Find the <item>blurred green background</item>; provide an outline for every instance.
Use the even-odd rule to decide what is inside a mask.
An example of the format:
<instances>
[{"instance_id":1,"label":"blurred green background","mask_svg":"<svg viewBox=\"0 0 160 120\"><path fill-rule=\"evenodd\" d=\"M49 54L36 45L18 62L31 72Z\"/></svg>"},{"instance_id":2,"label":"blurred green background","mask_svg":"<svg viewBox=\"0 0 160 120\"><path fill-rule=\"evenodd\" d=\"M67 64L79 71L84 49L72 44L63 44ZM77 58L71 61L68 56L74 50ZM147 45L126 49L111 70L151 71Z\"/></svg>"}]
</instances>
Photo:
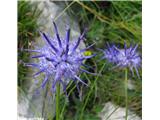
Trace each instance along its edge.
<instances>
[{"instance_id":1,"label":"blurred green background","mask_svg":"<svg viewBox=\"0 0 160 120\"><path fill-rule=\"evenodd\" d=\"M99 60L103 55L95 48L106 48L105 44L106 42L118 44L121 46L123 46L125 40L128 46L132 43L133 44L139 44L139 51L141 54L142 38L142 1L89 1L91 2L85 1L81 2L77 1L72 4L72 1L68 2L65 2L66 6L72 5L66 9L68 15L72 16L76 19L80 26L81 30L88 27L88 32L86 36L85 44L88 45L92 44L93 42L97 43L88 52L91 54L95 53L99 54L97 56L91 59L86 61L86 64L92 66L92 70L91 68L90 71L99 73L103 66L105 62L106 63L105 67L102 72L103 77L97 77L90 75L86 74L82 74L81 77L84 80L89 81L91 87L85 87L81 86L82 94L80 100L75 86L71 84L68 88L68 92L71 93L69 98L70 102L65 101L64 97L61 97L61 108L64 108L62 119L67 120L79 120L80 117L83 120L99 120L98 116L98 112L102 110L104 103L110 101L114 103L119 106L125 107L124 80L124 71L118 69L110 70L113 66L105 60ZM37 10L37 7L33 8L28 2L22 1L18 1L18 87L23 88L23 84L26 80L28 69L22 65L21 60L25 61L29 61L29 54L20 50L24 48L28 49L33 47L31 42L34 42L34 38L39 35L37 31L38 27L36 21L41 12ZM137 77L133 77L129 71L129 78L135 86L135 90L128 90L128 95L129 109L133 111L142 118L142 80ZM140 75L142 74L141 68L139 69ZM75 92L70 92L72 90Z\"/></svg>"}]
</instances>

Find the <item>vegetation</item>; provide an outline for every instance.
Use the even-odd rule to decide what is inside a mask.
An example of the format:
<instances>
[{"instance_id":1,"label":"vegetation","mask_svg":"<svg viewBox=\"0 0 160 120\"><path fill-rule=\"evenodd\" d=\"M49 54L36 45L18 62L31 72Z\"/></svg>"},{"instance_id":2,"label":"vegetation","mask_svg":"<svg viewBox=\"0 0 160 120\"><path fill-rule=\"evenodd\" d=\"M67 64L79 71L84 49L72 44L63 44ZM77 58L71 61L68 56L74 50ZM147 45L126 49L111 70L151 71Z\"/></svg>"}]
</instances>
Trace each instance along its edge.
<instances>
[{"instance_id":1,"label":"vegetation","mask_svg":"<svg viewBox=\"0 0 160 120\"><path fill-rule=\"evenodd\" d=\"M139 53L141 53L142 37L142 1L89 1L71 1L66 3L66 7L65 11L69 15L75 17L81 28L81 29L88 28L88 32L86 36L85 44L88 45L95 43L95 45L85 54L90 54L97 53L97 56L91 59L86 61L86 64L93 67L89 71L99 73L102 75L100 76L96 76L90 75L83 73L81 76L82 79L89 83L89 87L87 87L80 85L81 90L82 94L79 95L74 84L70 83L67 89L69 97L69 102L63 98L66 96L62 94L60 104L62 109L61 112L61 119L66 120L99 120L98 113L102 110L104 103L110 101L119 106L125 107L125 100L124 81L125 75L124 71L119 69L115 69L111 70L113 66L105 60L100 60L103 54L96 48L106 48L105 44L108 42L117 44L121 46L126 42L128 46L131 44L139 44ZM28 54L19 50L25 48L32 48L32 43L37 35L37 27L36 20L40 12L37 12L37 8L33 9L27 2L22 1L18 3L18 63L18 86L23 88L23 81L25 80L27 72L27 68L20 64L20 60L28 61L29 59ZM128 90L128 106L130 110L134 111L137 115L142 116L142 80L128 72L128 77L133 83L136 89ZM141 76L142 73L141 68L139 71Z\"/></svg>"},{"instance_id":2,"label":"vegetation","mask_svg":"<svg viewBox=\"0 0 160 120\"><path fill-rule=\"evenodd\" d=\"M28 3L30 2L22 1L18 1L18 86L22 88L23 84L26 79L27 74L28 72L28 70L25 66L24 68L23 61L27 62L28 60L29 62L29 58L28 56L29 54L21 50L23 49L27 49L31 48L34 41L34 38L39 35L38 34L37 30L38 26L36 20L37 22L37 18L40 14L40 11L38 11L36 5L34 8Z\"/></svg>"}]
</instances>

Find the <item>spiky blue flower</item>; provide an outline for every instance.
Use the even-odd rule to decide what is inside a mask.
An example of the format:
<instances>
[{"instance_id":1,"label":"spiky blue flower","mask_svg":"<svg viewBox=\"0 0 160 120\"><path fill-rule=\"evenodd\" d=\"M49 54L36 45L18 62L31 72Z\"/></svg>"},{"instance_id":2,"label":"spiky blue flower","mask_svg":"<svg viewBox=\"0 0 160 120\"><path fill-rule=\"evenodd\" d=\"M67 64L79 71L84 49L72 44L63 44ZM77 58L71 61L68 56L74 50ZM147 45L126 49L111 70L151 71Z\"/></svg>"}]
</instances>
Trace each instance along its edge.
<instances>
[{"instance_id":1,"label":"spiky blue flower","mask_svg":"<svg viewBox=\"0 0 160 120\"><path fill-rule=\"evenodd\" d=\"M117 45L109 45L108 43L108 48L102 52L104 52L104 59L105 57L108 61L113 63L117 65L115 66L120 68L124 68L128 67L131 70L133 75L134 75L134 73L133 69L135 69L137 75L139 78L139 74L138 69L141 65L141 58L138 52L137 53L137 49L138 45L135 45L133 48L132 44L128 49L125 42L124 47L125 48L121 49L117 47L115 46Z\"/></svg>"},{"instance_id":2,"label":"spiky blue flower","mask_svg":"<svg viewBox=\"0 0 160 120\"><path fill-rule=\"evenodd\" d=\"M42 32L40 32L41 36L45 42L45 45L35 50L28 50L28 51L37 53L33 56L30 58L37 59L38 59L39 62L35 63L31 63L25 64L28 66L35 67L40 70L38 72L34 74L34 77L36 77L43 73L45 74L45 77L41 85L42 88L44 88L48 81L49 83L49 80L52 84L52 91L55 92L56 88L56 84L58 83L62 84L64 92L66 92L66 87L70 80L72 80L77 83L77 82L81 82L82 84L87 85L83 80L81 80L79 76L78 76L80 72L84 72L91 73L80 66L84 66L83 61L89 58L91 58L95 55L88 56L84 56L84 53L86 50L87 49L92 46L92 45L84 49L80 50L78 47L81 41L84 39L85 31L79 36L77 41L70 42L70 28L67 28L66 35L64 38L60 37L58 31L56 24L53 22L55 34L55 36L54 38L47 34Z\"/></svg>"}]
</instances>

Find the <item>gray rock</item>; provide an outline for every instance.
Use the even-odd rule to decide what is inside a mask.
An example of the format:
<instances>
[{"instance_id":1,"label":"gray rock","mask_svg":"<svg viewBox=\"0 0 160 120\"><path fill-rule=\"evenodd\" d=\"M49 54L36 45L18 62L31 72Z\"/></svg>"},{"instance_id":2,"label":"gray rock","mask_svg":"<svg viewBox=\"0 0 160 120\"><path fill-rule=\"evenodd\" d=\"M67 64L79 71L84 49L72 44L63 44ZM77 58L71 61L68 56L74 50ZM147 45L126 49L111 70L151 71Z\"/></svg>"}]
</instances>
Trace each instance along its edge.
<instances>
[{"instance_id":1,"label":"gray rock","mask_svg":"<svg viewBox=\"0 0 160 120\"><path fill-rule=\"evenodd\" d=\"M19 120L25 118L42 118L47 119L48 115L51 118L55 116L55 95L53 95L51 99L46 96L46 91L48 91L47 87L40 95L35 95L34 92L37 87L37 86L35 83L35 79L32 80L31 77L29 77L25 85L26 90L27 88L26 92L19 90L18 99L18 116ZM61 36L65 36L66 30L66 25L70 26L71 28L71 40L77 40L77 39L80 34L80 32L78 24L72 19L68 16L66 12L65 12L62 14L61 14L63 10L65 6L63 2L57 5L53 2L51 2L48 0L44 1L30 1L31 5L38 5L38 9L42 11L42 13L38 19L37 23L41 27L36 29L49 33L52 35L54 34L52 22L52 18L54 21L55 17L57 19L55 21L59 29L59 32ZM43 46L44 43L40 37L39 38L35 38L36 43L35 44L39 46ZM85 44L81 42L80 47L81 48L85 48ZM62 15L57 18L56 16L60 15L58 14L60 14Z\"/></svg>"},{"instance_id":2,"label":"gray rock","mask_svg":"<svg viewBox=\"0 0 160 120\"><path fill-rule=\"evenodd\" d=\"M120 107L110 102L107 102L104 107L102 111L99 113L99 118L100 116L101 120L125 120L125 108ZM128 120L141 120L141 118L134 113L132 111L128 110Z\"/></svg>"}]
</instances>

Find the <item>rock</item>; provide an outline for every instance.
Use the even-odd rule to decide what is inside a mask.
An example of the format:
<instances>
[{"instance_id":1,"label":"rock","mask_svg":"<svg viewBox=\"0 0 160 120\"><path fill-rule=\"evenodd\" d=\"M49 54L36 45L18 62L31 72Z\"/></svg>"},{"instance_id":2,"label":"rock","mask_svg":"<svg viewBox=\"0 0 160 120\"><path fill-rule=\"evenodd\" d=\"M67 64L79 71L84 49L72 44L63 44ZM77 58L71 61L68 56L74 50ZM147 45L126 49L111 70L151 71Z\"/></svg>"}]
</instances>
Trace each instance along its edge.
<instances>
[{"instance_id":1,"label":"rock","mask_svg":"<svg viewBox=\"0 0 160 120\"><path fill-rule=\"evenodd\" d=\"M35 90L37 87L36 82L35 84L35 79L31 80L33 78L29 77L28 76L28 80L26 80L25 86L26 92L19 90L18 99L18 117L19 119L28 118L44 118L44 120L46 120L48 117L53 118L55 115L55 95L50 99L45 96L45 91L49 90L46 88L42 94L38 94L38 95L35 94ZM41 14L39 17L37 22L40 27L36 29L41 31L49 33L52 35L54 34L52 20L56 18L55 22L56 22L59 32L59 33L61 36L65 36L66 32L66 25L70 26L71 30L71 40L77 40L77 39L80 34L80 30L78 25L70 16L69 17L65 11L63 14L61 14L61 13L65 7L64 2L61 2L61 4L55 4L55 3L48 0L44 1L30 1L30 4L34 6L34 5L38 5L38 9L43 12ZM39 37L40 38L35 38L35 44L39 46L43 46L43 40ZM85 44L83 42L80 44L80 48L85 48ZM60 16L57 18L55 17L59 15L60 14L62 15ZM33 73L28 73L31 74Z\"/></svg>"},{"instance_id":2,"label":"rock","mask_svg":"<svg viewBox=\"0 0 160 120\"><path fill-rule=\"evenodd\" d=\"M110 102L107 102L104 107L102 111L99 113L99 118L100 116L101 120L125 120L125 108L120 107ZM128 110L128 120L141 120L141 118L134 113L132 111Z\"/></svg>"},{"instance_id":3,"label":"rock","mask_svg":"<svg viewBox=\"0 0 160 120\"><path fill-rule=\"evenodd\" d=\"M134 81L129 79L128 82L128 89L131 90L135 90L135 84L132 82Z\"/></svg>"}]
</instances>

